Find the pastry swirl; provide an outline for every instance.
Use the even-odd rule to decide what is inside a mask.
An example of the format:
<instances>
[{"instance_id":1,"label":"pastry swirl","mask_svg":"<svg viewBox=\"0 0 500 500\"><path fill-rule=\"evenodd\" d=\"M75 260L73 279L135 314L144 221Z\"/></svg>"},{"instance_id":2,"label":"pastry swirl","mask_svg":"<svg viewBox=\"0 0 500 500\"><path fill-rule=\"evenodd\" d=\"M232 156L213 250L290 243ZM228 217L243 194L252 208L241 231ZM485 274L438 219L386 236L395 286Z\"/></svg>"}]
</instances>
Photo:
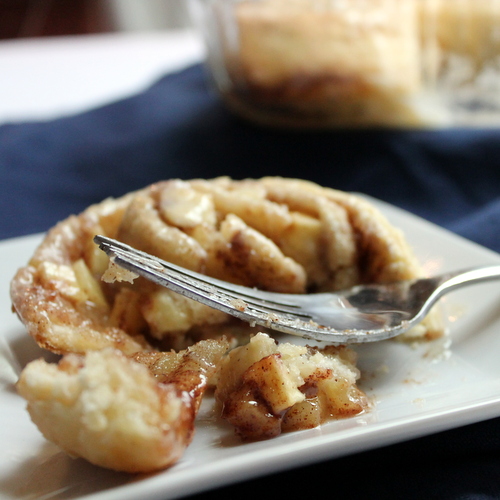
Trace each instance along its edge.
<instances>
[{"instance_id":1,"label":"pastry swirl","mask_svg":"<svg viewBox=\"0 0 500 500\"><path fill-rule=\"evenodd\" d=\"M140 278L127 282L100 279L109 267L109 258L92 242L95 233L112 237L171 262L231 282L276 292L305 293L336 290L362 283L379 283L419 277L422 271L404 237L374 206L361 197L299 180L274 177L238 181L223 177L210 180L170 180L157 183L117 199L108 199L62 221L50 230L26 266L17 272L10 286L13 308L39 346L64 356L57 366L38 360L25 367L17 388L27 401L29 413L44 435L69 452L106 467L133 472L162 469L176 462L191 439L199 403L206 388L213 387L223 415L244 439L264 439L286 431L315 426L328 419L356 415L370 407L366 397L356 384L359 377L354 352L347 348L305 348L286 343L278 344L264 331ZM433 339L442 334L441 324L431 314L407 338ZM137 417L131 421L123 416L128 411Z\"/></svg>"}]
</instances>

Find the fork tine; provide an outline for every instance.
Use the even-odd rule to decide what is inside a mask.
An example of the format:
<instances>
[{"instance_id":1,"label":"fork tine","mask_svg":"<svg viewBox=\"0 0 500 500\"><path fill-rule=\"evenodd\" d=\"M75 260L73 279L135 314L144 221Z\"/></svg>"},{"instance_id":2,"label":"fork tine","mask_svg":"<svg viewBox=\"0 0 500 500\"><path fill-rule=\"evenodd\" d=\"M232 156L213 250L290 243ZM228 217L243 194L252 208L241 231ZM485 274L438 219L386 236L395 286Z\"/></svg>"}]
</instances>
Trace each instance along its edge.
<instances>
[{"instance_id":1,"label":"fork tine","mask_svg":"<svg viewBox=\"0 0 500 500\"><path fill-rule=\"evenodd\" d=\"M346 303L342 299L335 305L331 299L340 300L340 294L316 294L312 296L287 294L268 292L232 284L206 276L165 261L110 238L98 235L93 238L104 252L120 266L187 297L241 319L253 326L257 324L275 330L312 340L340 344L367 342L386 339L395 336L408 328L409 322L392 327L385 326L377 319L368 322L372 325L369 329L354 328L345 323L344 307ZM325 307L339 311L342 319L326 326L322 315L318 324L308 309L320 310ZM307 308L301 307L307 296L313 300L308 302ZM373 316L370 312L366 316ZM243 302L234 303L239 300Z\"/></svg>"},{"instance_id":2,"label":"fork tine","mask_svg":"<svg viewBox=\"0 0 500 500\"><path fill-rule=\"evenodd\" d=\"M287 298L287 294L275 294L228 283L187 269L165 261L138 250L125 244L104 236L98 235L93 239L116 263L133 272L143 275L159 284L191 298L193 294L206 300L220 304L220 299L224 297L228 300L240 300L244 302L246 307L258 308L267 313L291 314L310 318L307 314L301 313L300 307ZM262 298L256 297L257 292Z\"/></svg>"}]
</instances>

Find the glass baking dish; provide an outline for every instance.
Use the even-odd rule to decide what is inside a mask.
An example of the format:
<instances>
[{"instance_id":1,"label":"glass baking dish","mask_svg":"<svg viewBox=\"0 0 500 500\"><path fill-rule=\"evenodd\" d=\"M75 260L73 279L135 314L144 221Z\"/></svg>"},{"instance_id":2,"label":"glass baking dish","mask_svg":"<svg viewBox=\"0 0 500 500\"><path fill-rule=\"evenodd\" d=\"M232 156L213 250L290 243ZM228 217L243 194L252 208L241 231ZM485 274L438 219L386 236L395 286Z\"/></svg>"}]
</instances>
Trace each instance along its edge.
<instances>
[{"instance_id":1,"label":"glass baking dish","mask_svg":"<svg viewBox=\"0 0 500 500\"><path fill-rule=\"evenodd\" d=\"M190 0L192 13L206 43L208 67L215 86L231 109L252 121L273 126L322 128L335 127L404 127L493 126L500 124L500 0Z\"/></svg>"}]
</instances>

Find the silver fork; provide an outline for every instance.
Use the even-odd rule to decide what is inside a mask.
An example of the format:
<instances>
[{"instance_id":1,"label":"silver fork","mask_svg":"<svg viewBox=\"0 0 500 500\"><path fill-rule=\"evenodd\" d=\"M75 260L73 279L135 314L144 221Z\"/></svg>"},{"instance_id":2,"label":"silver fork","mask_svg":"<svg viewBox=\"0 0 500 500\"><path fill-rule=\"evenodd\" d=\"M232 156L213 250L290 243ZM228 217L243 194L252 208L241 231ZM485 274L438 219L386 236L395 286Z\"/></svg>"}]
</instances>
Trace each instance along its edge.
<instances>
[{"instance_id":1,"label":"silver fork","mask_svg":"<svg viewBox=\"0 0 500 500\"><path fill-rule=\"evenodd\" d=\"M94 240L115 264L185 296L246 321L253 325L257 325L309 339L341 344L379 341L399 335L419 323L438 299L447 293L463 286L500 278L500 264L464 270L427 278L381 285L361 285L335 293L299 294L274 293L236 285L209 277L162 260L105 236L96 235Z\"/></svg>"}]
</instances>

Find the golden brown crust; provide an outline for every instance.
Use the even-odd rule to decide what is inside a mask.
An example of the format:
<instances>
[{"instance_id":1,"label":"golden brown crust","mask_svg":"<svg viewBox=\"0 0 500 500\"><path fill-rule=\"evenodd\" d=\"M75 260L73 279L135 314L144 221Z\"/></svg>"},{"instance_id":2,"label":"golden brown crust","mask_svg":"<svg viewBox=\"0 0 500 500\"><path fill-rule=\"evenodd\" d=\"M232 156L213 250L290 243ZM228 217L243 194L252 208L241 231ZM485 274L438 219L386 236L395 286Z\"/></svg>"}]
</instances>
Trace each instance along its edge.
<instances>
[{"instance_id":1,"label":"golden brown crust","mask_svg":"<svg viewBox=\"0 0 500 500\"><path fill-rule=\"evenodd\" d=\"M101 349L105 347L115 347L128 354L149 348L147 341L141 335L132 335L107 323L109 312L109 304L90 301L82 295L72 265L79 260L84 258L93 235L107 227L108 233L112 234L120 220L130 195L118 200L106 200L100 204L91 207L78 216L71 216L51 229L32 257L28 265L18 270L11 283L11 297L13 308L30 333L40 346L58 354L73 353L84 353L89 350Z\"/></svg>"},{"instance_id":2,"label":"golden brown crust","mask_svg":"<svg viewBox=\"0 0 500 500\"><path fill-rule=\"evenodd\" d=\"M37 278L36 267L27 267L18 271L11 289L11 295L15 311L22 320L29 332L40 346L57 354L76 353L84 353L90 350L97 350L106 347L114 347L128 354L149 348L147 343L141 336L134 337L118 328L106 326L101 323L103 317L107 312L83 303L78 309L73 302L67 299L56 291L43 286Z\"/></svg>"}]
</instances>

